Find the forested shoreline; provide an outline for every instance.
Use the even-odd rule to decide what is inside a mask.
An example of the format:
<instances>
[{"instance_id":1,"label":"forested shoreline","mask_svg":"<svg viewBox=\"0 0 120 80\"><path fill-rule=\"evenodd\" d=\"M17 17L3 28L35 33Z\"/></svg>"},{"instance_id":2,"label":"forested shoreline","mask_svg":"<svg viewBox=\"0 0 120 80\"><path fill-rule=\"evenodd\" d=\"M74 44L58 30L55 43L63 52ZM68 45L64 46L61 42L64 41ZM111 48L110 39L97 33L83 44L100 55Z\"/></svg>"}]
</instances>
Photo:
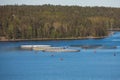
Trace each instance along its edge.
<instances>
[{"instance_id":1,"label":"forested shoreline","mask_svg":"<svg viewBox=\"0 0 120 80\"><path fill-rule=\"evenodd\" d=\"M73 6L69 6L51 5L41 5L37 6L29 5L7 5L5 6L0 6L0 37L5 37L5 39L12 40L16 40L16 39L20 40L28 39L26 40L39 39L55 39L73 38L92 37L101 37L106 36L110 33L106 30L113 28L119 28L120 26L120 8L93 7L87 7Z\"/></svg>"}]
</instances>

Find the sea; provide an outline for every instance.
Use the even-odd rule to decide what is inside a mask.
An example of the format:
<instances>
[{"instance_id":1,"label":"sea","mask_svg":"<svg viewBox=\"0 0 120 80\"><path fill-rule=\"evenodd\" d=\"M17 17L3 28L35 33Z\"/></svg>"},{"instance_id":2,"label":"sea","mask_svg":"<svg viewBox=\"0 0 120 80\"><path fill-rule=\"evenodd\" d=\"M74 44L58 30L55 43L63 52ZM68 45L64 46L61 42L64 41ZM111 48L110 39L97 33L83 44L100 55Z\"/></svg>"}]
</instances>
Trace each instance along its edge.
<instances>
[{"instance_id":1,"label":"sea","mask_svg":"<svg viewBox=\"0 0 120 80\"><path fill-rule=\"evenodd\" d=\"M0 80L120 80L120 32L114 32L114 34L112 34L105 38L97 39L90 39L70 40L57 40L39 41L24 41L0 42ZM30 49L21 49L20 45L50 45L54 47L62 47L70 49L81 50L78 52L51 52L37 51Z\"/></svg>"}]
</instances>

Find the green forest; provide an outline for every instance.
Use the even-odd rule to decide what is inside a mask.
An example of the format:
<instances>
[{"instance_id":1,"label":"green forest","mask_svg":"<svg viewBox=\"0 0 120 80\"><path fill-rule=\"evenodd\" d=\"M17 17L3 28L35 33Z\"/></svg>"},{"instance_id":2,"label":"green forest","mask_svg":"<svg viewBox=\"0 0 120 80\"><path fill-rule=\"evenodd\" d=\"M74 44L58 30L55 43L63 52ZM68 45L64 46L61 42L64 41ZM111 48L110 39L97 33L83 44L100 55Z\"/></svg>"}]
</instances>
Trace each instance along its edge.
<instances>
[{"instance_id":1,"label":"green forest","mask_svg":"<svg viewBox=\"0 0 120 80\"><path fill-rule=\"evenodd\" d=\"M89 7L71 6L52 5L48 5L48 4L46 5L41 5L37 6L31 5L10 5L0 6L0 37L4 37L3 36L8 39L32 39L51 38L72 38L77 37L75 38L82 37L86 37L90 36L97 37L106 36L109 34L108 29L120 27L120 8L102 7Z\"/></svg>"}]
</instances>

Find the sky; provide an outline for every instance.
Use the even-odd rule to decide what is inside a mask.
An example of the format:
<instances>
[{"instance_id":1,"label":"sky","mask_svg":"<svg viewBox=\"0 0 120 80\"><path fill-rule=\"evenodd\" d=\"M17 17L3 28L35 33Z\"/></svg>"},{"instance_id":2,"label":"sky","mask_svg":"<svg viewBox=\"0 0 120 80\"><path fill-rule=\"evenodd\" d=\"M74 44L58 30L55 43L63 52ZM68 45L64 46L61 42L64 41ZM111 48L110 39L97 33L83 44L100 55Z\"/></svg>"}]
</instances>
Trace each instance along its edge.
<instances>
[{"instance_id":1,"label":"sky","mask_svg":"<svg viewBox=\"0 0 120 80\"><path fill-rule=\"evenodd\" d=\"M0 0L0 5L12 5L16 4L21 5L21 4L32 5L41 5L46 4L61 5L71 5L86 6L97 6L112 7L116 7L120 8L120 0Z\"/></svg>"}]
</instances>

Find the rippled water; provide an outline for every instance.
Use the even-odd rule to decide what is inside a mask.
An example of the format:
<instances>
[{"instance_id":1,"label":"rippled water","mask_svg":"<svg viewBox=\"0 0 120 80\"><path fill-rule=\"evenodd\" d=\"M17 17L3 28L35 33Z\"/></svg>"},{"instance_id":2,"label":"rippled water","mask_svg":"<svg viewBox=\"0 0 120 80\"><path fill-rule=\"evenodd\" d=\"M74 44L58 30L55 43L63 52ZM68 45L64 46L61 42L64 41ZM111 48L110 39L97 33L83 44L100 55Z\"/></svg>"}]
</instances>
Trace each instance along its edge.
<instances>
[{"instance_id":1,"label":"rippled water","mask_svg":"<svg viewBox=\"0 0 120 80\"><path fill-rule=\"evenodd\" d=\"M12 42L0 42L0 80L120 80L120 32L116 32L115 34L103 39L93 39L75 40L71 40L45 41L32 41ZM45 44L60 47L67 47L75 49L79 49L81 51L79 52L47 52L28 50L21 50L19 47L24 44L28 44L47 45ZM103 48L91 48L85 49L78 46L77 47L73 46L71 47L71 45L80 45L84 46L89 45L99 45L106 46ZM107 47L116 46L116 48L106 48L107 45Z\"/></svg>"}]
</instances>

